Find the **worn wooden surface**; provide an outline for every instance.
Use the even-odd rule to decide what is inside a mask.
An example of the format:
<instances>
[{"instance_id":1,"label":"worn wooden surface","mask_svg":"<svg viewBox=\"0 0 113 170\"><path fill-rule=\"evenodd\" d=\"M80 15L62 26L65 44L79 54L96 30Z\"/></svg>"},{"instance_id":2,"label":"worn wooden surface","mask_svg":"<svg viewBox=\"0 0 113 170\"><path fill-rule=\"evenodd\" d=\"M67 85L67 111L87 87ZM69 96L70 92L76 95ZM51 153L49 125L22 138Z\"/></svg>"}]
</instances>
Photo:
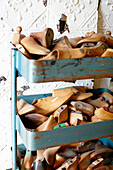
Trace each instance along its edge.
<instances>
[{"instance_id":1,"label":"worn wooden surface","mask_svg":"<svg viewBox=\"0 0 113 170\"><path fill-rule=\"evenodd\" d=\"M99 57L95 58L91 58L71 59L54 60L46 61L42 61L30 60L26 58L21 53L17 51L17 67L20 74L29 82L35 83L40 82L60 81L72 81L81 79L96 78L113 77L113 57L107 57L101 58Z\"/></svg>"}]
</instances>

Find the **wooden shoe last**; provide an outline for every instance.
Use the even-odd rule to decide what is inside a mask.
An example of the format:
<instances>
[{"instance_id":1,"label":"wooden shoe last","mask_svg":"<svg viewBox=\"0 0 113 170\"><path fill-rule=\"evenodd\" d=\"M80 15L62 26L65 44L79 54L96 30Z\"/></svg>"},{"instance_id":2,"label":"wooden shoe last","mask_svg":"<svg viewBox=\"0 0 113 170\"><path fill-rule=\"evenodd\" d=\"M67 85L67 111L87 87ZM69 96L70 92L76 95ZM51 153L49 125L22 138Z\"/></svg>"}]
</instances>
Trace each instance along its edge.
<instances>
[{"instance_id":1,"label":"wooden shoe last","mask_svg":"<svg viewBox=\"0 0 113 170\"><path fill-rule=\"evenodd\" d=\"M69 42L69 40L67 36L64 36L56 40L54 40L54 45L55 43L53 50L58 49L58 50L65 49L63 50L67 49L72 48Z\"/></svg>"},{"instance_id":2,"label":"wooden shoe last","mask_svg":"<svg viewBox=\"0 0 113 170\"><path fill-rule=\"evenodd\" d=\"M96 115L94 115L91 117L91 121L92 123L97 122L101 122L102 120L97 118Z\"/></svg>"},{"instance_id":3,"label":"wooden shoe last","mask_svg":"<svg viewBox=\"0 0 113 170\"><path fill-rule=\"evenodd\" d=\"M73 105L76 109L77 110L82 111L80 112L84 113L89 116L93 116L95 108L91 105L87 103L79 101L71 101L71 103L70 101L71 105Z\"/></svg>"},{"instance_id":4,"label":"wooden shoe last","mask_svg":"<svg viewBox=\"0 0 113 170\"><path fill-rule=\"evenodd\" d=\"M60 49L59 52L58 59L71 59L78 58L82 58L86 57L87 53L87 50L84 48L74 48L72 49Z\"/></svg>"},{"instance_id":5,"label":"wooden shoe last","mask_svg":"<svg viewBox=\"0 0 113 170\"><path fill-rule=\"evenodd\" d=\"M38 59L38 61L47 60L55 60L59 58L59 51L57 50L53 50L53 51L49 53L49 54Z\"/></svg>"},{"instance_id":6,"label":"wooden shoe last","mask_svg":"<svg viewBox=\"0 0 113 170\"><path fill-rule=\"evenodd\" d=\"M103 98L102 96L98 98L93 100L93 99L90 98L86 100L86 102L94 106L95 107L100 107L98 108L103 107L108 107L109 105Z\"/></svg>"},{"instance_id":7,"label":"wooden shoe last","mask_svg":"<svg viewBox=\"0 0 113 170\"><path fill-rule=\"evenodd\" d=\"M78 164L79 170L86 170L89 165L91 164L90 155L93 151L94 153L94 150L90 151L83 153L80 157L79 163Z\"/></svg>"},{"instance_id":8,"label":"wooden shoe last","mask_svg":"<svg viewBox=\"0 0 113 170\"><path fill-rule=\"evenodd\" d=\"M17 110L19 115L27 114L28 113L35 112L37 110L36 107L28 103L22 99L21 98L18 102L17 100Z\"/></svg>"},{"instance_id":9,"label":"wooden shoe last","mask_svg":"<svg viewBox=\"0 0 113 170\"><path fill-rule=\"evenodd\" d=\"M98 42L95 46L91 47L93 46L89 47L86 46L86 48L83 43L83 46L80 48L84 48L82 49L86 50L86 57L93 57L100 56L106 51L108 47L107 44L106 44L102 42Z\"/></svg>"},{"instance_id":10,"label":"wooden shoe last","mask_svg":"<svg viewBox=\"0 0 113 170\"><path fill-rule=\"evenodd\" d=\"M105 35L106 39L105 43L111 48L113 48L113 37L110 35L107 34Z\"/></svg>"},{"instance_id":11,"label":"wooden shoe last","mask_svg":"<svg viewBox=\"0 0 113 170\"><path fill-rule=\"evenodd\" d=\"M113 156L113 150L109 148L104 145L100 144L99 144L95 146L95 150L92 154L91 152L90 159L93 160L100 158L105 158L111 156Z\"/></svg>"},{"instance_id":12,"label":"wooden shoe last","mask_svg":"<svg viewBox=\"0 0 113 170\"><path fill-rule=\"evenodd\" d=\"M48 119L49 120L47 120L35 129L35 132L39 131L37 132L41 131L45 131L54 129L54 128L57 124L57 122L54 117L53 115L50 115Z\"/></svg>"},{"instance_id":13,"label":"wooden shoe last","mask_svg":"<svg viewBox=\"0 0 113 170\"><path fill-rule=\"evenodd\" d=\"M110 93L106 92L102 93L101 95L105 100L107 102L110 104L113 104L113 97Z\"/></svg>"},{"instance_id":14,"label":"wooden shoe last","mask_svg":"<svg viewBox=\"0 0 113 170\"><path fill-rule=\"evenodd\" d=\"M26 153L23 160L21 168L21 170L33 170L33 165L32 167L33 161L33 156L31 152L32 151L26 151Z\"/></svg>"},{"instance_id":15,"label":"wooden shoe last","mask_svg":"<svg viewBox=\"0 0 113 170\"><path fill-rule=\"evenodd\" d=\"M109 111L113 113L113 106L112 104L109 108Z\"/></svg>"},{"instance_id":16,"label":"wooden shoe last","mask_svg":"<svg viewBox=\"0 0 113 170\"><path fill-rule=\"evenodd\" d=\"M52 96L55 97L61 97L66 95L70 93L76 94L78 91L75 87L67 87L65 88L57 89L53 90Z\"/></svg>"},{"instance_id":17,"label":"wooden shoe last","mask_svg":"<svg viewBox=\"0 0 113 170\"><path fill-rule=\"evenodd\" d=\"M50 50L44 47L43 47L37 43L33 37L26 37L22 39L21 42L21 43L27 51L31 54L42 55L46 55L50 53Z\"/></svg>"},{"instance_id":18,"label":"wooden shoe last","mask_svg":"<svg viewBox=\"0 0 113 170\"><path fill-rule=\"evenodd\" d=\"M71 158L66 160L62 165L62 166L57 169L58 170L65 170L63 169L68 170L77 170L78 168L77 169L78 160L77 156L75 157L71 159Z\"/></svg>"},{"instance_id":19,"label":"wooden shoe last","mask_svg":"<svg viewBox=\"0 0 113 170\"><path fill-rule=\"evenodd\" d=\"M45 159L41 160L37 160L39 161L35 160L33 163L33 170L47 170L46 163Z\"/></svg>"},{"instance_id":20,"label":"wooden shoe last","mask_svg":"<svg viewBox=\"0 0 113 170\"><path fill-rule=\"evenodd\" d=\"M54 147L46 149L43 154L45 159L46 159L46 161L49 165L53 165L55 160L55 156L58 151L60 148L60 146L56 146L58 147Z\"/></svg>"},{"instance_id":21,"label":"wooden shoe last","mask_svg":"<svg viewBox=\"0 0 113 170\"><path fill-rule=\"evenodd\" d=\"M58 97L47 97L41 100L39 100L41 101L35 104L35 105L37 109L38 113L42 114L43 115L48 115L53 112L57 109L63 104L68 101L69 101L70 97L74 94L72 93L67 94L66 96Z\"/></svg>"},{"instance_id":22,"label":"wooden shoe last","mask_svg":"<svg viewBox=\"0 0 113 170\"><path fill-rule=\"evenodd\" d=\"M43 123L49 118L40 114L34 113L27 113L29 114L22 115L21 118L25 126L30 129L34 129L41 125Z\"/></svg>"},{"instance_id":23,"label":"wooden shoe last","mask_svg":"<svg viewBox=\"0 0 113 170\"><path fill-rule=\"evenodd\" d=\"M37 150L36 162L37 161L39 161L40 159L40 161L44 159L44 154L43 156L44 150L42 148L41 150Z\"/></svg>"},{"instance_id":24,"label":"wooden shoe last","mask_svg":"<svg viewBox=\"0 0 113 170\"><path fill-rule=\"evenodd\" d=\"M41 32L34 32L30 34L30 37L32 37L36 39L40 42L43 47L49 48L52 44L54 36L54 33L52 29L50 28L45 28L47 29L43 29L45 30Z\"/></svg>"},{"instance_id":25,"label":"wooden shoe last","mask_svg":"<svg viewBox=\"0 0 113 170\"><path fill-rule=\"evenodd\" d=\"M77 37L73 38L69 38L69 42L72 47L75 48L77 47L77 43L84 38L82 37Z\"/></svg>"},{"instance_id":26,"label":"wooden shoe last","mask_svg":"<svg viewBox=\"0 0 113 170\"><path fill-rule=\"evenodd\" d=\"M88 93L78 92L78 93L73 95L70 100L75 100L79 101L80 100L84 100L94 95L92 94L94 93Z\"/></svg>"},{"instance_id":27,"label":"wooden shoe last","mask_svg":"<svg viewBox=\"0 0 113 170\"><path fill-rule=\"evenodd\" d=\"M18 50L25 56L29 59L33 59L33 58L26 50L21 44L17 44L15 45Z\"/></svg>"},{"instance_id":28,"label":"wooden shoe last","mask_svg":"<svg viewBox=\"0 0 113 170\"><path fill-rule=\"evenodd\" d=\"M69 124L72 126L76 126L78 122L78 120L84 121L82 120L84 119L82 113L79 111L71 111L69 114Z\"/></svg>"},{"instance_id":29,"label":"wooden shoe last","mask_svg":"<svg viewBox=\"0 0 113 170\"><path fill-rule=\"evenodd\" d=\"M86 170L95 170L95 168L100 167L103 165L103 160L105 159L102 158L100 158L96 160L90 164Z\"/></svg>"},{"instance_id":30,"label":"wooden shoe last","mask_svg":"<svg viewBox=\"0 0 113 170\"><path fill-rule=\"evenodd\" d=\"M101 42L105 42L106 40L106 39L105 35L99 35L101 36L91 37L85 38L81 40L77 43L77 46L80 47L83 45L81 44L88 43L98 43L100 41ZM93 35L94 35L94 34L93 33Z\"/></svg>"},{"instance_id":31,"label":"wooden shoe last","mask_svg":"<svg viewBox=\"0 0 113 170\"><path fill-rule=\"evenodd\" d=\"M21 40L26 36L22 34L21 35L22 27L18 26L16 29L17 33L14 33L12 40L12 44L16 46L18 44L20 44Z\"/></svg>"},{"instance_id":32,"label":"wooden shoe last","mask_svg":"<svg viewBox=\"0 0 113 170\"><path fill-rule=\"evenodd\" d=\"M62 123L66 121L67 121L68 117L68 106L66 104L61 106L53 113L55 119L57 120L58 124Z\"/></svg>"},{"instance_id":33,"label":"wooden shoe last","mask_svg":"<svg viewBox=\"0 0 113 170\"><path fill-rule=\"evenodd\" d=\"M50 115L48 119L45 124L43 131L51 130L55 128L54 127L57 125L57 122L54 117L53 115Z\"/></svg>"},{"instance_id":34,"label":"wooden shoe last","mask_svg":"<svg viewBox=\"0 0 113 170\"><path fill-rule=\"evenodd\" d=\"M113 55L113 49L109 48L100 56L103 57L112 57Z\"/></svg>"},{"instance_id":35,"label":"wooden shoe last","mask_svg":"<svg viewBox=\"0 0 113 170\"><path fill-rule=\"evenodd\" d=\"M109 111L105 110L105 108L97 108L94 113L98 119L105 120L103 121L109 120L113 120L113 113Z\"/></svg>"},{"instance_id":36,"label":"wooden shoe last","mask_svg":"<svg viewBox=\"0 0 113 170\"><path fill-rule=\"evenodd\" d=\"M53 166L55 169L61 166L66 160L66 158L62 156L57 153L55 157L55 161Z\"/></svg>"},{"instance_id":37,"label":"wooden shoe last","mask_svg":"<svg viewBox=\"0 0 113 170\"><path fill-rule=\"evenodd\" d=\"M89 151L94 150L96 145L99 144L101 144L101 142L97 140L92 140L94 141L88 141L85 143L83 143L77 146L75 150L77 153L81 153Z\"/></svg>"}]
</instances>

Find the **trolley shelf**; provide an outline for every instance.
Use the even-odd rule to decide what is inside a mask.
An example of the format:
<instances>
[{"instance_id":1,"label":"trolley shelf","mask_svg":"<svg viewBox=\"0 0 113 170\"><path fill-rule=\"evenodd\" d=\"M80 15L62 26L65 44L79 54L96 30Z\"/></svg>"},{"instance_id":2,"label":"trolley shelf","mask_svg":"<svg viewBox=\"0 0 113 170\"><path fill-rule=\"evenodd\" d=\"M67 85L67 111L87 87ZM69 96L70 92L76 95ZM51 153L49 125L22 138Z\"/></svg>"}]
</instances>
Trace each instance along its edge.
<instances>
[{"instance_id":1,"label":"trolley shelf","mask_svg":"<svg viewBox=\"0 0 113 170\"><path fill-rule=\"evenodd\" d=\"M91 123L83 125L75 126L68 127L59 129L40 132L36 132L30 131L26 129L18 114L16 114L16 105L17 99L22 98L31 103L35 97L38 99L52 94L26 96L22 96L17 98L17 76L23 76L27 82L36 83L44 82L63 81L73 81L81 79L112 77L113 77L113 57L106 57L102 58L100 57L90 58L72 59L52 60L44 61L32 60L28 59L15 48L12 48L11 52L12 52L11 58L12 60L12 79L11 83L12 91L11 95L12 95L11 99L12 127L12 161L13 169L16 170L16 163L17 135L16 131L19 132L24 144L27 149L32 151L35 150L49 147L54 146L67 144L81 141L95 139L113 135L113 120L100 122L96 123Z\"/></svg>"},{"instance_id":2,"label":"trolley shelf","mask_svg":"<svg viewBox=\"0 0 113 170\"><path fill-rule=\"evenodd\" d=\"M23 54L16 50L17 64L17 68L20 75L24 77L27 81L27 82L36 83L42 82L59 81L72 81L82 79L98 78L109 77L113 77L113 57L96 57L88 58L72 59L52 60L45 61L31 60L26 58Z\"/></svg>"},{"instance_id":3,"label":"trolley shelf","mask_svg":"<svg viewBox=\"0 0 113 170\"><path fill-rule=\"evenodd\" d=\"M83 125L66 127L55 130L44 131L40 132L34 132L27 129L25 127L18 114L17 116L17 129L20 134L21 137L26 148L30 150L34 150L41 149L54 146L67 144L76 142L94 139L100 138L112 135L113 131L113 120L108 121L104 121L96 123L90 123ZM37 100L44 97L51 96L52 94L50 93L48 94L30 95L26 96L22 96L18 97L18 100L22 98L23 99L27 102L32 103L33 99L36 98ZM110 92L113 96L113 92L112 92L109 90L104 88L100 88L98 89L90 89L87 91L92 91L90 92L94 93L95 97L106 91L106 92Z\"/></svg>"},{"instance_id":4,"label":"trolley shelf","mask_svg":"<svg viewBox=\"0 0 113 170\"><path fill-rule=\"evenodd\" d=\"M18 129L17 127L18 132L19 132L24 144L27 149L32 151L40 149L42 149L54 146L63 145L72 143L77 142L94 139L101 138L112 135L113 131L113 120L101 122L75 126L65 127L67 128L62 128L55 130L51 130L40 132L32 132L26 129L18 115L17 117L17 123Z\"/></svg>"}]
</instances>

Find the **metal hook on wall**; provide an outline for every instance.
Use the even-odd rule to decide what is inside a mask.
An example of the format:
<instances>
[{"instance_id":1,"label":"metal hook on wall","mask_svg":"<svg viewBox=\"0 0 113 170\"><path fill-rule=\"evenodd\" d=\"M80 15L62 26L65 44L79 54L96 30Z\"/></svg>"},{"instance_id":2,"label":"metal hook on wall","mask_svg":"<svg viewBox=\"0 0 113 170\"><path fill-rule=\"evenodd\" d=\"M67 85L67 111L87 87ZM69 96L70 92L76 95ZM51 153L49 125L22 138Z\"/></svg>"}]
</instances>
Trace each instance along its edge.
<instances>
[{"instance_id":1,"label":"metal hook on wall","mask_svg":"<svg viewBox=\"0 0 113 170\"><path fill-rule=\"evenodd\" d=\"M47 0L43 0L43 3L46 8L47 5Z\"/></svg>"},{"instance_id":2,"label":"metal hook on wall","mask_svg":"<svg viewBox=\"0 0 113 170\"><path fill-rule=\"evenodd\" d=\"M62 13L60 20L59 21L59 25L57 25L58 32L62 33L61 34L65 31L68 30L66 31L70 32L67 24L67 16L63 14Z\"/></svg>"}]
</instances>

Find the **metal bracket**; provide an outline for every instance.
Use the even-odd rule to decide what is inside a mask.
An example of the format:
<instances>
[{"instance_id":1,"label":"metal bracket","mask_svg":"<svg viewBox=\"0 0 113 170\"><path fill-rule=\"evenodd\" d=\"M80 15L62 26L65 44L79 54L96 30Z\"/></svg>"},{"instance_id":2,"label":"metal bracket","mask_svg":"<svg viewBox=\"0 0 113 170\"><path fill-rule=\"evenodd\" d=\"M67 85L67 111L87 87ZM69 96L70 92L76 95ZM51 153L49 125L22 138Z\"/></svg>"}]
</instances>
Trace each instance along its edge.
<instances>
[{"instance_id":1,"label":"metal bracket","mask_svg":"<svg viewBox=\"0 0 113 170\"><path fill-rule=\"evenodd\" d=\"M47 0L43 0L43 3L46 8L47 5Z\"/></svg>"},{"instance_id":2,"label":"metal bracket","mask_svg":"<svg viewBox=\"0 0 113 170\"><path fill-rule=\"evenodd\" d=\"M100 5L101 1L102 0L99 0L98 3L97 11L98 10L99 10Z\"/></svg>"},{"instance_id":3,"label":"metal bracket","mask_svg":"<svg viewBox=\"0 0 113 170\"><path fill-rule=\"evenodd\" d=\"M67 16L64 14L62 14L60 20L59 21L59 25L57 25L58 32L62 33L61 34L65 31L68 30L66 31L70 32L69 29L68 25L67 24Z\"/></svg>"}]
</instances>

